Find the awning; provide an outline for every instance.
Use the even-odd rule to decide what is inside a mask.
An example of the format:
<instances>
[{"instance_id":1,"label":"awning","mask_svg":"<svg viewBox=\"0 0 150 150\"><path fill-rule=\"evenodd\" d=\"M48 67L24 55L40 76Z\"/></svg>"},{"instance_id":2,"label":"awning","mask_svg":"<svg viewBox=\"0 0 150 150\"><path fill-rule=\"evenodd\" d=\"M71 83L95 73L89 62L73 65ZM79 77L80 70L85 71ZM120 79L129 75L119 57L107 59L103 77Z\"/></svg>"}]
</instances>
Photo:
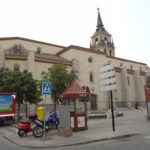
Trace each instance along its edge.
<instances>
[{"instance_id":1,"label":"awning","mask_svg":"<svg viewBox=\"0 0 150 150\"><path fill-rule=\"evenodd\" d=\"M82 88L76 80L75 80L71 83L70 87L69 87L64 91L62 95L64 97L62 98L72 99L73 100L82 96L86 96L90 94L90 91L88 87L86 86L82 86Z\"/></svg>"}]
</instances>

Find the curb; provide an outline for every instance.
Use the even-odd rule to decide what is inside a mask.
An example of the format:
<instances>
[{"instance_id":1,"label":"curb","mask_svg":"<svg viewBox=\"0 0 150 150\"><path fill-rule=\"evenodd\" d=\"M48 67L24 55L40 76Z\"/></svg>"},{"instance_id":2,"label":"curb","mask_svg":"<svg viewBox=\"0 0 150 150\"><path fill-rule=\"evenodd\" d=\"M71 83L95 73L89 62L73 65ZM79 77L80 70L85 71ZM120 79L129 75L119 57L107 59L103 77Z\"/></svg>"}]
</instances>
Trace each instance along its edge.
<instances>
[{"instance_id":1,"label":"curb","mask_svg":"<svg viewBox=\"0 0 150 150\"><path fill-rule=\"evenodd\" d=\"M5 139L12 143L21 147L32 148L36 149L47 148L57 148L64 147L75 146L88 144L93 143L105 141L114 140L120 139L127 138L135 136L140 135L139 133L134 133L130 134L126 134L117 136L104 138L92 140L88 140L83 142L80 142L72 144L63 144L55 146L54 145L40 146L31 146L19 144L15 142L6 136L3 136Z\"/></svg>"}]
</instances>

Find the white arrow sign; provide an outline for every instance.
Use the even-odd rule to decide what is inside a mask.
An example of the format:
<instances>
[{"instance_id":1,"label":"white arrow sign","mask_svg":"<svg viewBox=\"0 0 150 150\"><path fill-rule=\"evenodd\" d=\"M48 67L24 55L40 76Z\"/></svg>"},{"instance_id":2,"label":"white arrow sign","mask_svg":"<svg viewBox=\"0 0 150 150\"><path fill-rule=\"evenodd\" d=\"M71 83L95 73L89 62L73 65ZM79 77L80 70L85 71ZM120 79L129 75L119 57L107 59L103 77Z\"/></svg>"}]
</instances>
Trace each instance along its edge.
<instances>
[{"instance_id":1,"label":"white arrow sign","mask_svg":"<svg viewBox=\"0 0 150 150\"><path fill-rule=\"evenodd\" d=\"M111 72L107 72L101 73L101 79L103 80L104 79L113 78L114 75L115 77L115 71L109 71Z\"/></svg>"},{"instance_id":2,"label":"white arrow sign","mask_svg":"<svg viewBox=\"0 0 150 150\"><path fill-rule=\"evenodd\" d=\"M101 91L109 91L117 89L116 88L116 84L109 86L104 86L102 89L101 87Z\"/></svg>"},{"instance_id":3,"label":"white arrow sign","mask_svg":"<svg viewBox=\"0 0 150 150\"><path fill-rule=\"evenodd\" d=\"M101 69L100 71L101 75L101 78L100 76L101 80L101 84L100 82L101 87L101 91L109 91L113 90L117 88L116 85L117 84L116 81L115 73L114 68L111 64L106 64L108 65L104 65Z\"/></svg>"},{"instance_id":4,"label":"white arrow sign","mask_svg":"<svg viewBox=\"0 0 150 150\"><path fill-rule=\"evenodd\" d=\"M111 79L106 79L101 81L101 86L103 86L111 84L116 84L116 78L109 78Z\"/></svg>"}]
</instances>

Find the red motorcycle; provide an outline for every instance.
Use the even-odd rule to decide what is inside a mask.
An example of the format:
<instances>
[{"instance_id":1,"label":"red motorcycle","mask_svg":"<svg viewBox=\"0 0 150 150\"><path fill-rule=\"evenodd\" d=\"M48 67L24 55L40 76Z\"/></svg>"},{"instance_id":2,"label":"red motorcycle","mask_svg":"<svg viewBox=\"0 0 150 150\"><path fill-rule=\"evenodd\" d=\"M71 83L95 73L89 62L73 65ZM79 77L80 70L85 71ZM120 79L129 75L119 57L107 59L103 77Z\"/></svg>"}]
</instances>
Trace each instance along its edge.
<instances>
[{"instance_id":1,"label":"red motorcycle","mask_svg":"<svg viewBox=\"0 0 150 150\"><path fill-rule=\"evenodd\" d=\"M23 137L27 135L27 133L32 132L32 130L31 123L28 121L22 121L18 124L17 129L18 127L18 135L21 137Z\"/></svg>"},{"instance_id":2,"label":"red motorcycle","mask_svg":"<svg viewBox=\"0 0 150 150\"><path fill-rule=\"evenodd\" d=\"M27 121L22 121L19 123L17 129L18 127L18 135L21 137L23 137L27 135L27 133L32 132L34 137L42 137L44 133L44 121L42 121L38 120L36 116L34 117L29 118L31 119L33 124L34 124L34 126L33 128L31 122ZM57 129L59 124L59 120L58 116L56 112L52 112L54 113L50 114L47 120L45 120L45 125L46 131L55 127Z\"/></svg>"}]
</instances>

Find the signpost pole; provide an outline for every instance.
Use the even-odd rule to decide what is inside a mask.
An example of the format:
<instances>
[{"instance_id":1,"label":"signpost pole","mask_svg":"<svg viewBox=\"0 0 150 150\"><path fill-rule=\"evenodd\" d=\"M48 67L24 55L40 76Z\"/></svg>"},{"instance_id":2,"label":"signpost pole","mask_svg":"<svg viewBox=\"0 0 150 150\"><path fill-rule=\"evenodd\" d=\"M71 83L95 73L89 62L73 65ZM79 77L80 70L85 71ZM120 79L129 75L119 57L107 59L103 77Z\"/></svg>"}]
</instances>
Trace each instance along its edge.
<instances>
[{"instance_id":1,"label":"signpost pole","mask_svg":"<svg viewBox=\"0 0 150 150\"><path fill-rule=\"evenodd\" d=\"M47 95L51 95L52 90L52 86L50 82L48 81L42 81L42 95L45 97L43 98L44 100L45 111L44 122L43 126L44 130L44 136L46 140L46 97Z\"/></svg>"},{"instance_id":2,"label":"signpost pole","mask_svg":"<svg viewBox=\"0 0 150 150\"><path fill-rule=\"evenodd\" d=\"M115 122L114 113L113 100L113 94L111 89L110 94L111 106L112 120L112 125L113 133L115 130Z\"/></svg>"},{"instance_id":3,"label":"signpost pole","mask_svg":"<svg viewBox=\"0 0 150 150\"><path fill-rule=\"evenodd\" d=\"M46 140L46 96L45 94L44 99L45 110L44 123L44 137Z\"/></svg>"},{"instance_id":4,"label":"signpost pole","mask_svg":"<svg viewBox=\"0 0 150 150\"><path fill-rule=\"evenodd\" d=\"M111 110L112 116L112 127L114 133L115 131L115 122L113 102L113 95L112 91L115 89L117 89L116 85L116 81L115 70L112 64L108 64L104 65L101 69L101 87L102 85L101 89L102 87L101 91L109 91L110 93Z\"/></svg>"}]
</instances>

